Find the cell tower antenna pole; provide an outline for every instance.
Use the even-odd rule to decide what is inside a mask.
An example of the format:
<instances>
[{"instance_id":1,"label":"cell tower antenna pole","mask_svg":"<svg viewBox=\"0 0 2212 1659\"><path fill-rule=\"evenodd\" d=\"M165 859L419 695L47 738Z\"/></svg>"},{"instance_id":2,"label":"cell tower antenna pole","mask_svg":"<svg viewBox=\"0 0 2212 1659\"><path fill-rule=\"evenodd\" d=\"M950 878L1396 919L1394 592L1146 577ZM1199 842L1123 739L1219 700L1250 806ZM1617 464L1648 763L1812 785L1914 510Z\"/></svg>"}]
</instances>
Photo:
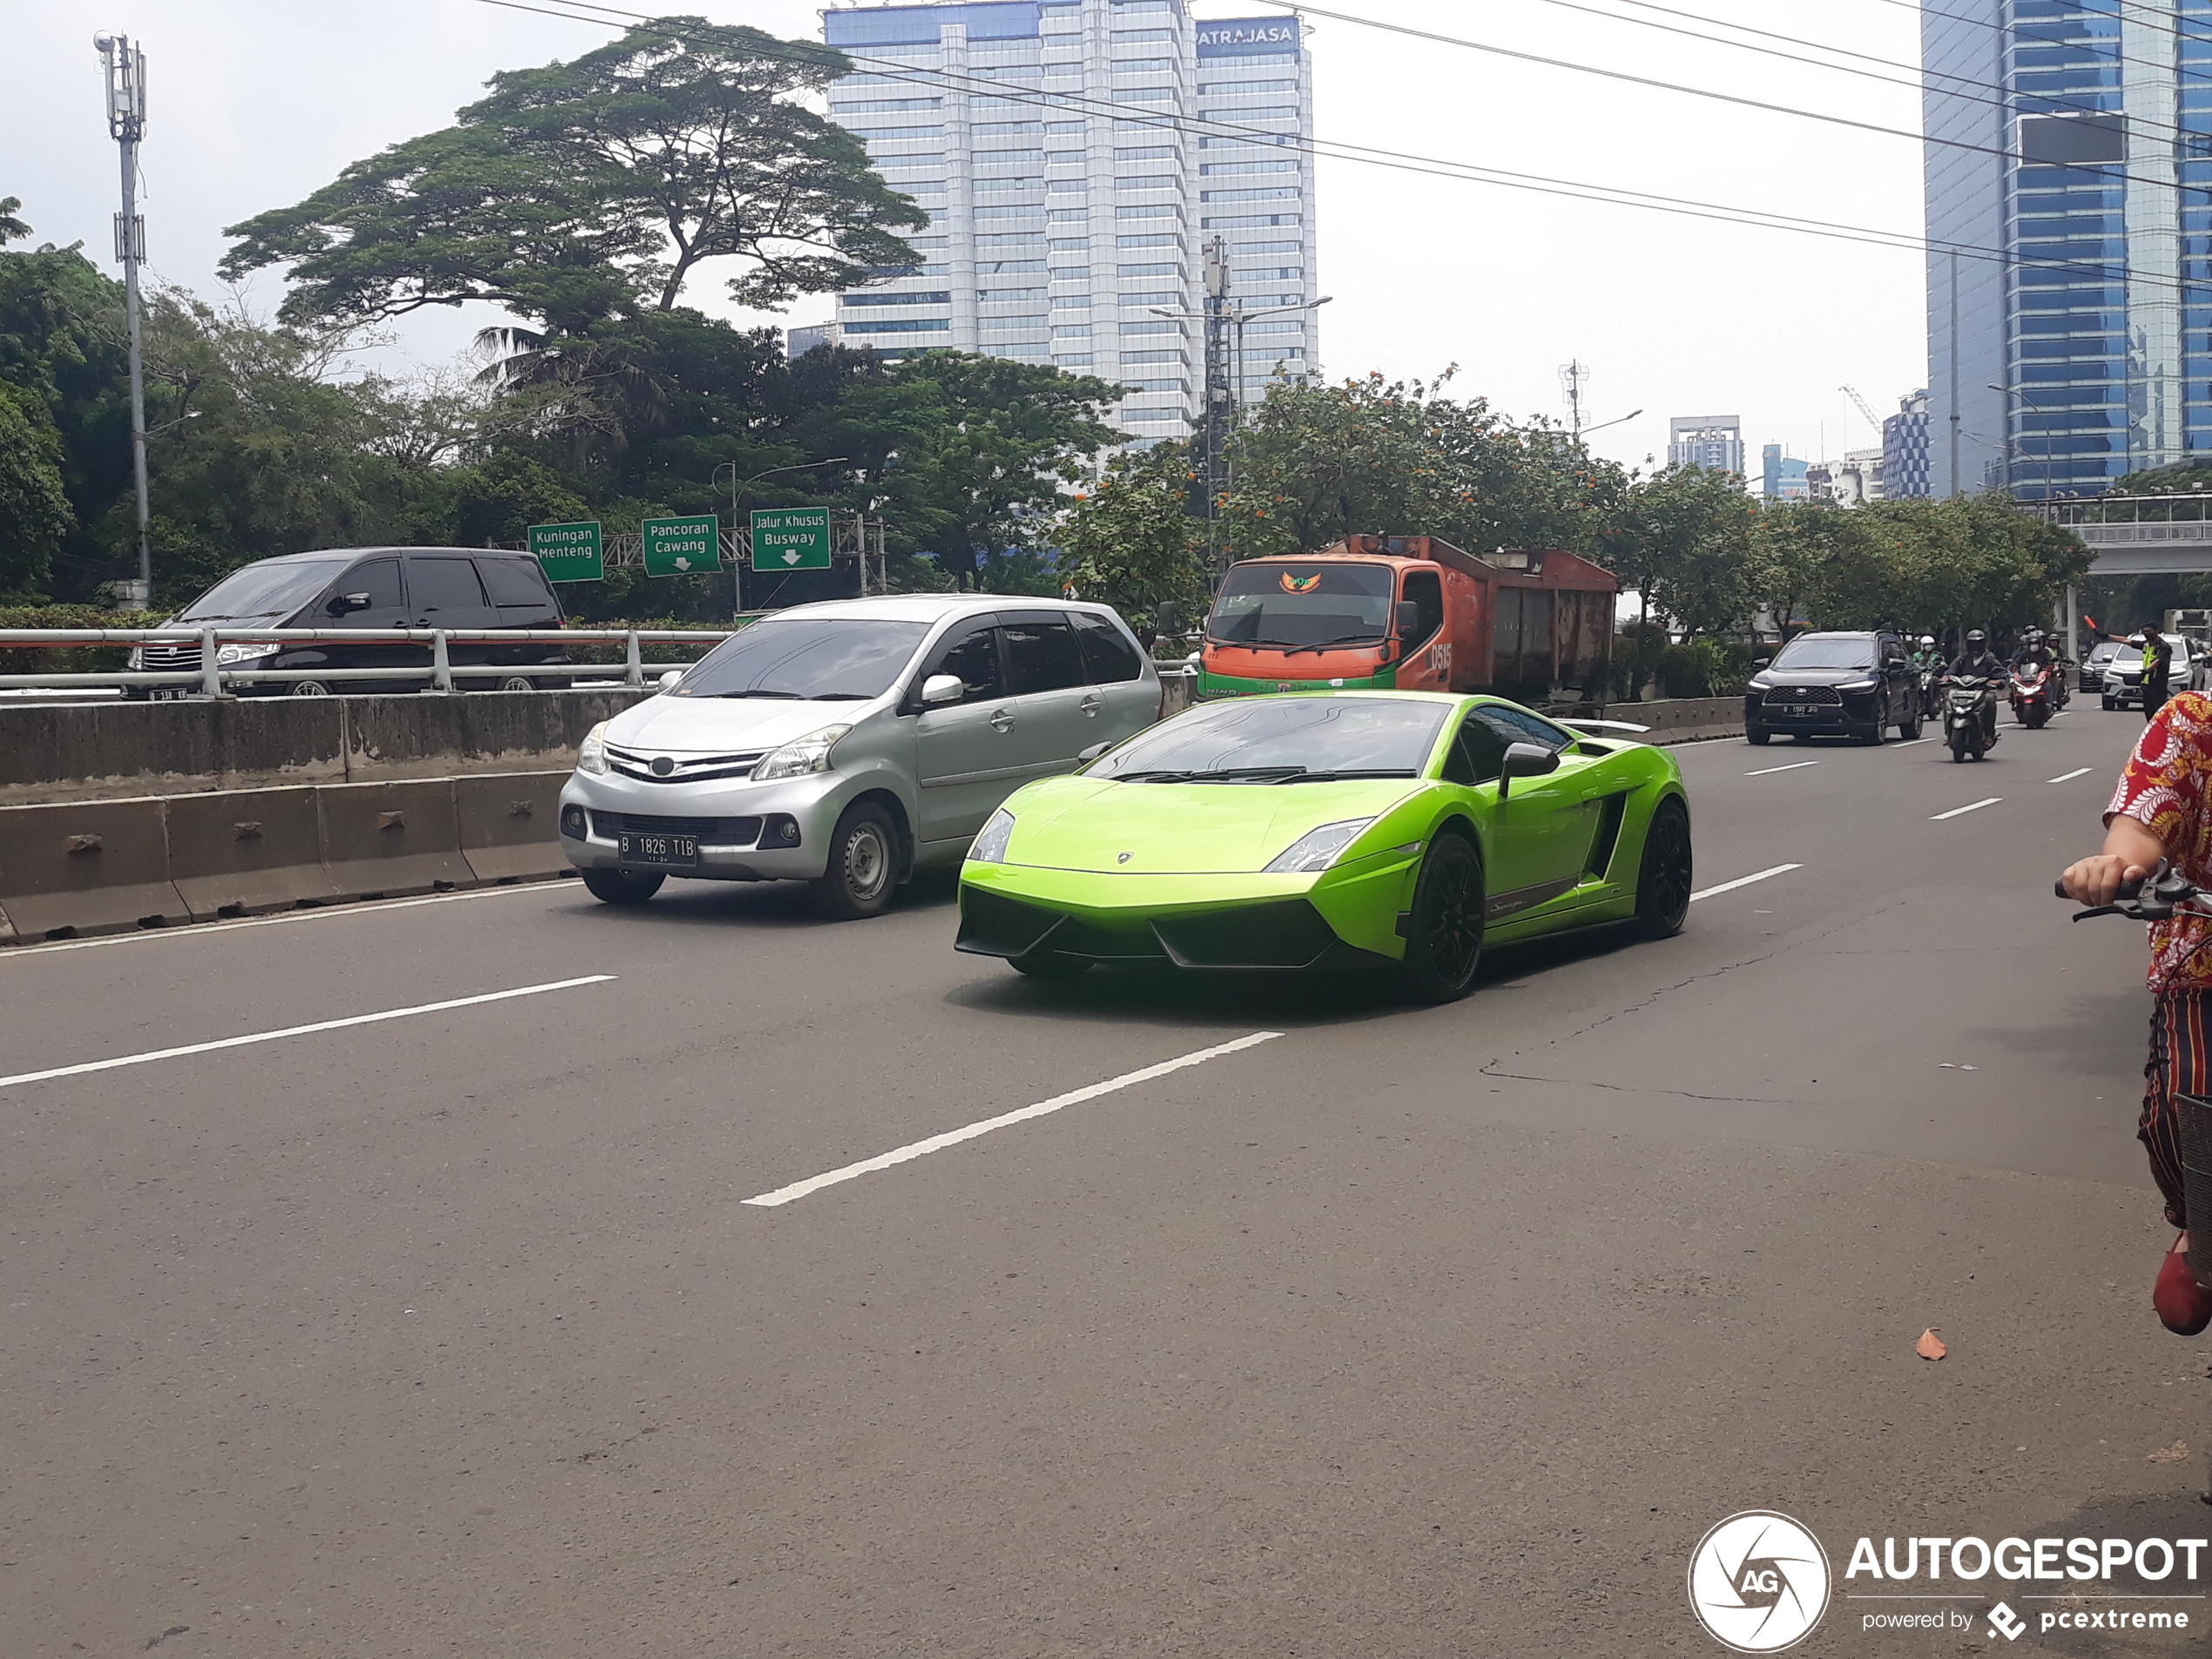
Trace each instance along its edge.
<instances>
[{"instance_id":1,"label":"cell tower antenna pole","mask_svg":"<svg viewBox=\"0 0 2212 1659\"><path fill-rule=\"evenodd\" d=\"M151 565L148 529L150 512L143 386L140 266L145 258L145 223L135 205L138 154L146 115L145 53L126 37L98 35L94 43L106 71L108 125L120 150L121 209L115 219L115 255L125 269L129 344L129 374L139 567L132 597L135 609L151 606Z\"/></svg>"},{"instance_id":2,"label":"cell tower antenna pole","mask_svg":"<svg viewBox=\"0 0 2212 1659\"><path fill-rule=\"evenodd\" d=\"M1589 376L1589 368L1576 360L1561 367L1559 372L1561 383L1570 411L1570 428L1575 439L1579 442L1582 427L1583 388Z\"/></svg>"}]
</instances>

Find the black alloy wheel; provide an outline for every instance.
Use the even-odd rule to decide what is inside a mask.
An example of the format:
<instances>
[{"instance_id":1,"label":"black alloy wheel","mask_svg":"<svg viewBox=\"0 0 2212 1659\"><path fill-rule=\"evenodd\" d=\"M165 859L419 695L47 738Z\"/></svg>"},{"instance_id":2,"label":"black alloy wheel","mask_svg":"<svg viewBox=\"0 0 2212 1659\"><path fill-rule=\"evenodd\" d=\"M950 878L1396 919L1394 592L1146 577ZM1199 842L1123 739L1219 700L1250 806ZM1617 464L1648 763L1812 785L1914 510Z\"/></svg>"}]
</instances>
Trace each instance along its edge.
<instances>
[{"instance_id":1,"label":"black alloy wheel","mask_svg":"<svg viewBox=\"0 0 2212 1659\"><path fill-rule=\"evenodd\" d=\"M1648 829L1637 880L1635 917L1641 933L1648 939L1667 938L1681 932L1685 924L1693 887L1693 857L1689 815L1680 799L1669 797L1659 803Z\"/></svg>"},{"instance_id":2,"label":"black alloy wheel","mask_svg":"<svg viewBox=\"0 0 2212 1659\"><path fill-rule=\"evenodd\" d=\"M832 834L826 873L811 884L817 912L833 920L856 920L876 916L888 907L897 885L898 837L889 815L880 805L863 800L846 807Z\"/></svg>"},{"instance_id":3,"label":"black alloy wheel","mask_svg":"<svg viewBox=\"0 0 2212 1659\"><path fill-rule=\"evenodd\" d=\"M601 867L583 869L580 873L586 889L601 900L610 905L632 906L646 902L660 889L665 879L661 873L646 873Z\"/></svg>"},{"instance_id":4,"label":"black alloy wheel","mask_svg":"<svg viewBox=\"0 0 2212 1659\"><path fill-rule=\"evenodd\" d=\"M1764 746L1770 741L1771 732L1765 728L1754 725L1747 725L1745 733L1747 740L1751 745Z\"/></svg>"},{"instance_id":5,"label":"black alloy wheel","mask_svg":"<svg viewBox=\"0 0 2212 1659\"><path fill-rule=\"evenodd\" d=\"M1412 1001L1441 1004L1462 999L1471 991L1480 961L1485 921L1485 873L1477 851L1462 833L1447 831L1434 837L1417 880L1400 977L1401 988Z\"/></svg>"},{"instance_id":6,"label":"black alloy wheel","mask_svg":"<svg viewBox=\"0 0 2212 1659\"><path fill-rule=\"evenodd\" d=\"M1891 711L1885 704L1878 711L1871 730L1860 738L1861 743L1871 746L1878 746L1883 743L1885 728L1891 721Z\"/></svg>"},{"instance_id":7,"label":"black alloy wheel","mask_svg":"<svg viewBox=\"0 0 2212 1659\"><path fill-rule=\"evenodd\" d=\"M1917 741L1920 736L1922 725L1922 714L1916 705L1907 717L1898 723L1898 732L1901 739L1907 742Z\"/></svg>"}]
</instances>

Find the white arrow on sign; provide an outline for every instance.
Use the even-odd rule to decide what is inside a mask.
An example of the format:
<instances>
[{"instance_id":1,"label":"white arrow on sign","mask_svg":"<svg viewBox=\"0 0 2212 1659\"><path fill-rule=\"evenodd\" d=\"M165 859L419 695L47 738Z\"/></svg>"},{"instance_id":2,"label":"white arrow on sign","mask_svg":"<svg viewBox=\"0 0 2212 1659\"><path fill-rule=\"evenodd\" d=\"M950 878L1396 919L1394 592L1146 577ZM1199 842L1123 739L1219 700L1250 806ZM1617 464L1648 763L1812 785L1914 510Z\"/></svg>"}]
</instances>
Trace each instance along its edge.
<instances>
[{"instance_id":1,"label":"white arrow on sign","mask_svg":"<svg viewBox=\"0 0 2212 1659\"><path fill-rule=\"evenodd\" d=\"M679 556L673 562L675 567L680 571L688 571L691 568L691 562L687 556Z\"/></svg>"},{"instance_id":2,"label":"white arrow on sign","mask_svg":"<svg viewBox=\"0 0 2212 1659\"><path fill-rule=\"evenodd\" d=\"M793 549L786 551L783 556L787 565L795 565L802 556L799 551Z\"/></svg>"}]
</instances>

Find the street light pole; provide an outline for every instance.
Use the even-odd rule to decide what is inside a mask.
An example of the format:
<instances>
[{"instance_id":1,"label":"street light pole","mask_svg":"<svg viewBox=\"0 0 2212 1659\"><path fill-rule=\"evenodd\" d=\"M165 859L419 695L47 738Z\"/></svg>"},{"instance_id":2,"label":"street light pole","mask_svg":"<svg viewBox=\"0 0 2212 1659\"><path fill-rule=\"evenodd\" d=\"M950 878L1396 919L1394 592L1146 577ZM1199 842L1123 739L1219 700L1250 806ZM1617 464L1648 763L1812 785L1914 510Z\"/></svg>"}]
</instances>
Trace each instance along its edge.
<instances>
[{"instance_id":1,"label":"street light pole","mask_svg":"<svg viewBox=\"0 0 2212 1659\"><path fill-rule=\"evenodd\" d=\"M145 256L145 219L136 212L135 194L138 154L146 113L145 56L126 37L99 35L94 42L106 71L108 125L120 149L121 209L115 220L115 257L125 269L128 334L128 358L139 570L132 597L134 608L144 610L151 604L150 509L143 381L139 266Z\"/></svg>"},{"instance_id":2,"label":"street light pole","mask_svg":"<svg viewBox=\"0 0 2212 1659\"><path fill-rule=\"evenodd\" d=\"M736 479L735 462L725 462L717 467L711 479L711 487L719 483L725 470L731 475L732 557L732 621L741 608L741 585L744 558L737 556L737 536L739 491L765 477L797 470L810 470L849 461L849 457L839 456L770 469L743 480Z\"/></svg>"},{"instance_id":3,"label":"street light pole","mask_svg":"<svg viewBox=\"0 0 2212 1659\"><path fill-rule=\"evenodd\" d=\"M2042 435L2041 456L2045 486L2045 500L2052 499L2054 490L2052 461L2052 434L2047 429ZM1988 389L1997 392L2002 396L2015 397L2039 414L2047 414L2039 403L2021 390L1993 383L1986 383ZM2013 494L2012 473L2013 456L2017 446L2008 444L2006 448L2006 494Z\"/></svg>"}]
</instances>

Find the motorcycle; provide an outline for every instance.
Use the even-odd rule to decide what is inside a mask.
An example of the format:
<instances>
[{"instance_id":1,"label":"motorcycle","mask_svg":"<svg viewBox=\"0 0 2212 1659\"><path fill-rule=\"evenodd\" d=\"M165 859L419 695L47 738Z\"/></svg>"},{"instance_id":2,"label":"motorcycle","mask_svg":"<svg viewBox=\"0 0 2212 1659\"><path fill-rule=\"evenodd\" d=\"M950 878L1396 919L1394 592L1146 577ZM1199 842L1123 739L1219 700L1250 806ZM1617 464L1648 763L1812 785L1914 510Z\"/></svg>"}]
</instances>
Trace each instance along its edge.
<instances>
[{"instance_id":1,"label":"motorcycle","mask_svg":"<svg viewBox=\"0 0 2212 1659\"><path fill-rule=\"evenodd\" d=\"M1955 762L1963 762L1970 756L1978 762L1997 740L1993 718L1996 693L1996 681L1946 675L1943 680L1945 693L1944 718L1946 739Z\"/></svg>"},{"instance_id":2,"label":"motorcycle","mask_svg":"<svg viewBox=\"0 0 2212 1659\"><path fill-rule=\"evenodd\" d=\"M1940 718L1942 696L1941 681L1943 676L1940 664L1931 662L1922 665L1919 671L1919 691L1924 723L1933 723Z\"/></svg>"},{"instance_id":3,"label":"motorcycle","mask_svg":"<svg viewBox=\"0 0 2212 1659\"><path fill-rule=\"evenodd\" d=\"M2031 661L2014 665L2010 671L2010 704L2017 720L2026 729L2039 729L2047 723L2053 711L2052 669L2047 665Z\"/></svg>"}]
</instances>

